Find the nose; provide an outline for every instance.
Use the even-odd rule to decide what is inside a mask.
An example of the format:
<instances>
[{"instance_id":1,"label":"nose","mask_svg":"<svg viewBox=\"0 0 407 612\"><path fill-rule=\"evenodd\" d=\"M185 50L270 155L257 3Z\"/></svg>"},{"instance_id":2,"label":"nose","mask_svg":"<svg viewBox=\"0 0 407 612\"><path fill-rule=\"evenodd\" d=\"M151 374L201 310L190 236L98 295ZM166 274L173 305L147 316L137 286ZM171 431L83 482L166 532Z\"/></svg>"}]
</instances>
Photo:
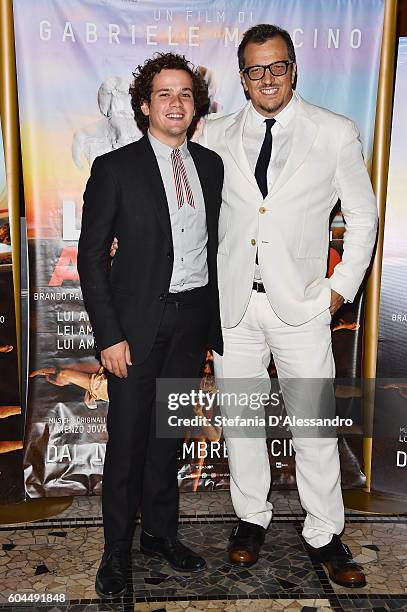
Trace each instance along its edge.
<instances>
[{"instance_id":1,"label":"nose","mask_svg":"<svg viewBox=\"0 0 407 612\"><path fill-rule=\"evenodd\" d=\"M183 99L180 94L176 94L171 98L170 105L173 107L182 106L183 104Z\"/></svg>"},{"instance_id":2,"label":"nose","mask_svg":"<svg viewBox=\"0 0 407 612\"><path fill-rule=\"evenodd\" d=\"M272 73L271 71L271 67L269 66L267 66L265 70L265 73L262 80L266 80L267 82L271 82L271 83L275 82L276 78Z\"/></svg>"}]
</instances>

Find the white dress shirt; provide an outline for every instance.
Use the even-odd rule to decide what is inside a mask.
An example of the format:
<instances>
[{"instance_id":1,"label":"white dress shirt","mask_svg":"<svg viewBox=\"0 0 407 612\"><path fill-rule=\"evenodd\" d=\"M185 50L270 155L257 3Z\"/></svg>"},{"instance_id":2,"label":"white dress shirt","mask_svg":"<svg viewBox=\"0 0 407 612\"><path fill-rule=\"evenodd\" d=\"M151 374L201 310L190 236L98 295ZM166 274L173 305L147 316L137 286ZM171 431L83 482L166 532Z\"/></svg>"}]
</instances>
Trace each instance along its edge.
<instances>
[{"instance_id":1,"label":"white dress shirt","mask_svg":"<svg viewBox=\"0 0 407 612\"><path fill-rule=\"evenodd\" d=\"M276 121L271 130L272 136L272 151L267 173L268 192L269 191L286 163L291 150L294 127L294 118L297 102L296 96L292 96L291 100L283 110L276 114L274 118ZM257 161L265 135L266 125L265 121L266 117L262 115L251 105L249 109L243 131L243 147L253 173L254 174ZM255 270L254 281L261 282L260 268L256 264Z\"/></svg>"},{"instance_id":2,"label":"white dress shirt","mask_svg":"<svg viewBox=\"0 0 407 612\"><path fill-rule=\"evenodd\" d=\"M195 165L187 146L187 141L178 147L184 164L194 199L194 209L186 200L179 209L172 166L171 155L173 148L163 143L148 132L148 137L157 159L166 194L170 217L174 254L173 268L169 291L175 293L199 287L205 286L208 282L207 251L207 233L205 205L201 185Z\"/></svg>"}]
</instances>

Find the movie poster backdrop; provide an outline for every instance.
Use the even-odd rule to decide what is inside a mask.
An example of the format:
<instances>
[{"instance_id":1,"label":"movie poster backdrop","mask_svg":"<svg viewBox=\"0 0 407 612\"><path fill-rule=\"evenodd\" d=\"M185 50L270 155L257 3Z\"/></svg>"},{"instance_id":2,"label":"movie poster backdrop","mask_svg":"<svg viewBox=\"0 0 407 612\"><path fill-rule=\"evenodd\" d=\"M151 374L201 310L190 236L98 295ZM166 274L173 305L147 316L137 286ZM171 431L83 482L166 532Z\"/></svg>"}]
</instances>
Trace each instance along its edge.
<instances>
[{"instance_id":1,"label":"movie poster backdrop","mask_svg":"<svg viewBox=\"0 0 407 612\"><path fill-rule=\"evenodd\" d=\"M372 489L379 492L403 497L407 497L407 345L406 339L407 321L407 210L406 205L407 177L407 120L405 110L405 105L407 98L407 38L399 38L393 118L387 195L380 306L379 332L374 432L372 462Z\"/></svg>"},{"instance_id":2,"label":"movie poster backdrop","mask_svg":"<svg viewBox=\"0 0 407 612\"><path fill-rule=\"evenodd\" d=\"M239 79L236 51L243 32L256 23L271 22L286 28L292 34L298 59L298 92L307 100L351 117L359 127L366 161L371 156L384 0L238 0L229 4L216 0L185 3L176 1L80 0L38 0L34 3L14 0L14 7L21 136L28 230L30 281L30 351L25 485L30 496L99 494L106 441L106 416L108 401L105 376L93 354L92 330L83 305L76 266L83 192L94 157L140 138L129 103L128 87L134 67L159 50L183 53L196 65L201 67L209 86L212 113L227 113L237 110L246 102ZM180 452L179 486L186 490L204 490L228 487L227 451L219 430L209 432L191 431ZM340 376L357 376L360 372L360 300L346 307L333 323L335 353ZM274 486L281 488L295 485L294 460L290 440L271 440L270 449ZM361 482L359 442L342 438L344 465L350 468L349 481ZM341 258L344 226L340 211L333 219L329 272ZM337 393L358 399L359 388L345 388ZM211 370L210 357L205 368Z\"/></svg>"},{"instance_id":3,"label":"movie poster backdrop","mask_svg":"<svg viewBox=\"0 0 407 612\"><path fill-rule=\"evenodd\" d=\"M7 504L16 503L24 499L23 463L23 421L20 398L14 290L10 225L7 184L2 131L0 122L0 504Z\"/></svg>"}]
</instances>

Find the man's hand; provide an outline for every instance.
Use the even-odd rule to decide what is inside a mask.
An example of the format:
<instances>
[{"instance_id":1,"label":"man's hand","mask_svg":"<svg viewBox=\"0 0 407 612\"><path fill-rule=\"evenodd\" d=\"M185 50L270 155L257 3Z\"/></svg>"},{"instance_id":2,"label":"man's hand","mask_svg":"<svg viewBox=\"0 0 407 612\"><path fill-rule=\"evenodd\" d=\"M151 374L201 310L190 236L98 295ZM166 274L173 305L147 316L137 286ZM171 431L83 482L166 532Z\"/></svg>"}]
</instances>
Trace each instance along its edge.
<instances>
[{"instance_id":1,"label":"man's hand","mask_svg":"<svg viewBox=\"0 0 407 612\"><path fill-rule=\"evenodd\" d=\"M330 307L329 309L332 317L343 304L344 302L344 298L338 293L332 289L331 290L331 300Z\"/></svg>"},{"instance_id":2,"label":"man's hand","mask_svg":"<svg viewBox=\"0 0 407 612\"><path fill-rule=\"evenodd\" d=\"M120 378L127 378L128 375L127 370L127 366L132 366L130 351L127 341L121 341L101 351L101 361L103 366L111 373Z\"/></svg>"},{"instance_id":3,"label":"man's hand","mask_svg":"<svg viewBox=\"0 0 407 612\"><path fill-rule=\"evenodd\" d=\"M117 250L118 250L118 239L115 237L113 240L113 241L110 248L110 257L113 258L114 258L115 255Z\"/></svg>"}]
</instances>

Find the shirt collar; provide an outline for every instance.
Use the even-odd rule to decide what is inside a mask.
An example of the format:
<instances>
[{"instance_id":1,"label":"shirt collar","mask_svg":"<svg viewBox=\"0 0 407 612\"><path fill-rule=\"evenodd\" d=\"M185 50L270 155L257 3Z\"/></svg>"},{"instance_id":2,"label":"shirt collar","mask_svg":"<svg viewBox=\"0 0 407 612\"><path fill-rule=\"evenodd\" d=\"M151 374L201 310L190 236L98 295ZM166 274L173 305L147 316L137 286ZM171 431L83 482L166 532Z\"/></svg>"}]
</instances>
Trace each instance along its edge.
<instances>
[{"instance_id":1,"label":"shirt collar","mask_svg":"<svg viewBox=\"0 0 407 612\"><path fill-rule=\"evenodd\" d=\"M296 97L293 92L292 97L286 107L274 116L277 123L281 125L281 127L285 128L293 118L298 102ZM257 126L262 126L266 118L255 109L251 102L248 114L249 112L250 121Z\"/></svg>"},{"instance_id":2,"label":"shirt collar","mask_svg":"<svg viewBox=\"0 0 407 612\"><path fill-rule=\"evenodd\" d=\"M171 154L174 149L168 145L164 144L150 133L149 129L147 133L151 145L156 156L157 157L161 157L165 159L170 160L171 158ZM181 156L184 160L189 154L186 138L184 141L178 148L181 154Z\"/></svg>"}]
</instances>

